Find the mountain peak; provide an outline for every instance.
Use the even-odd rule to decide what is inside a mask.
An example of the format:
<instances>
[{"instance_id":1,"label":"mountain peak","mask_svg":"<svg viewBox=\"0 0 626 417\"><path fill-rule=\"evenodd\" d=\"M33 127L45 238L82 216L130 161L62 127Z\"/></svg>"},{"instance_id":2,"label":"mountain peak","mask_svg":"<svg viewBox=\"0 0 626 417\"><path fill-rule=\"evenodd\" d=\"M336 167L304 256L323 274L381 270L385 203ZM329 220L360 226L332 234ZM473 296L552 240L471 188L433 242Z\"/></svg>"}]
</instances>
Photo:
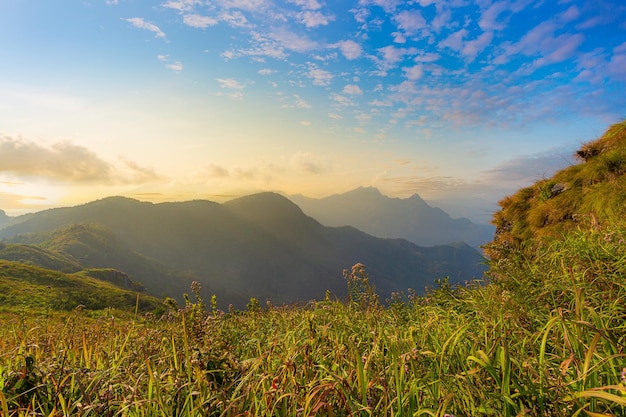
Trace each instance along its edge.
<instances>
[{"instance_id":1,"label":"mountain peak","mask_svg":"<svg viewBox=\"0 0 626 417\"><path fill-rule=\"evenodd\" d=\"M370 196L383 197L383 194L375 187L369 186L365 186L367 187L359 187L350 192L346 193L347 194L352 194L350 193L365 195Z\"/></svg>"},{"instance_id":2,"label":"mountain peak","mask_svg":"<svg viewBox=\"0 0 626 417\"><path fill-rule=\"evenodd\" d=\"M279 194L272 192L264 192L238 198L224 203L224 207L228 208L239 215L269 228L277 223L287 222L291 224L303 222L304 223L319 225L314 220L305 215L299 207L287 198Z\"/></svg>"},{"instance_id":3,"label":"mountain peak","mask_svg":"<svg viewBox=\"0 0 626 417\"><path fill-rule=\"evenodd\" d=\"M477 248L493 238L493 226L478 226L465 219L451 219L449 215L439 208L429 206L417 193L409 198L394 198L383 195L379 190L373 187L361 187L345 193L333 195L322 199L295 198L295 200L306 213L327 226L339 226L350 225L367 233L384 238L403 238L419 245L438 245L458 241L464 241Z\"/></svg>"},{"instance_id":4,"label":"mountain peak","mask_svg":"<svg viewBox=\"0 0 626 417\"><path fill-rule=\"evenodd\" d=\"M139 201L139 200L128 197L122 196L110 196L104 198L93 201L85 204L86 205L98 205L111 204L122 205L122 204L126 205L143 204L141 203L148 204L153 204L151 203L147 203Z\"/></svg>"},{"instance_id":5,"label":"mountain peak","mask_svg":"<svg viewBox=\"0 0 626 417\"><path fill-rule=\"evenodd\" d=\"M296 205L287 198L275 192L261 192L237 198L224 203L225 207L241 208L253 205L260 209L280 208L300 211L297 205Z\"/></svg>"}]
</instances>

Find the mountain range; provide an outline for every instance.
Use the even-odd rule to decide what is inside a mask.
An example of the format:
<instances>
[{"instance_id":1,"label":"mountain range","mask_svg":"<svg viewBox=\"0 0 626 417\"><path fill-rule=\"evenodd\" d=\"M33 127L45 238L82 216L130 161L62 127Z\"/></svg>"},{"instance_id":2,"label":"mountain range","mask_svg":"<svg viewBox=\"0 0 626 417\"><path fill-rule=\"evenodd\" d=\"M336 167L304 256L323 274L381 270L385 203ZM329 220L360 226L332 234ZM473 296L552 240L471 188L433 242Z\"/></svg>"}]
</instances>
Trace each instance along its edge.
<instances>
[{"instance_id":1,"label":"mountain range","mask_svg":"<svg viewBox=\"0 0 626 417\"><path fill-rule=\"evenodd\" d=\"M478 225L465 218L453 219L445 212L439 208L430 206L417 194L405 199L387 197L374 187L362 187L349 192L318 199L297 195L288 197L305 212L326 226L337 226L350 225L369 234L384 238L403 238L419 245L429 246L447 244L454 242L465 242L476 248L489 242L493 239L495 227L488 225Z\"/></svg>"},{"instance_id":2,"label":"mountain range","mask_svg":"<svg viewBox=\"0 0 626 417\"><path fill-rule=\"evenodd\" d=\"M422 247L403 239L385 239L372 236L351 226L333 227L324 226L304 213L296 204L275 193L259 193L220 204L208 201L195 201L153 204L122 197L111 197L74 207L58 208L11 218L0 226L0 237L5 244L24 245L61 255L67 259L55 267L45 263L34 255L38 251L33 249L28 262L42 267L71 271L72 263L87 269L110 268L127 275L132 282L138 282L152 295L180 298L183 292L189 292L189 284L194 280L202 284L204 296L216 294L221 306L231 303L240 308L252 297L277 303L287 303L324 297L326 289L340 297L346 295L346 285L341 272L359 262L364 264L381 297L386 298L393 292L412 288L420 292L439 278L449 276L452 283L481 277L485 268L480 253L465 243Z\"/></svg>"}]
</instances>

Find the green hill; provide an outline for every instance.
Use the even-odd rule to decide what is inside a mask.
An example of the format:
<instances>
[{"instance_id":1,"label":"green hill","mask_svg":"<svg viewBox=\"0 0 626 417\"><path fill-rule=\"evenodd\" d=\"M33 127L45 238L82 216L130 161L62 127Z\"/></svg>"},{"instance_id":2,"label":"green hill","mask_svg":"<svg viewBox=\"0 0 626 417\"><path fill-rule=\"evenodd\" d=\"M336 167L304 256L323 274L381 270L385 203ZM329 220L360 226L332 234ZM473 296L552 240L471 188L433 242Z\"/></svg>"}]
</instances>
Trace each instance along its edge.
<instances>
[{"instance_id":1,"label":"green hill","mask_svg":"<svg viewBox=\"0 0 626 417\"><path fill-rule=\"evenodd\" d=\"M112 283L93 277L89 271L84 271L74 274L67 274L26 264L4 260L0 260L0 309L14 309L18 307L33 309L72 310L78 306L91 310L101 310L109 307L124 310L134 310L139 295L139 311L159 311L162 307L162 302L153 297L132 291L122 289Z\"/></svg>"},{"instance_id":2,"label":"green hill","mask_svg":"<svg viewBox=\"0 0 626 417\"><path fill-rule=\"evenodd\" d=\"M76 272L82 269L78 261L66 253L59 251L45 249L37 246L24 244L6 244L0 243L0 259L37 266L44 268L67 273L71 273Z\"/></svg>"},{"instance_id":3,"label":"green hill","mask_svg":"<svg viewBox=\"0 0 626 417\"><path fill-rule=\"evenodd\" d=\"M8 240L38 247L48 252L64 254L74 260L80 266L74 271L63 271L71 273L83 268L92 269L114 269L125 273L126 277L121 280L127 283L126 288L131 289L145 288L142 280L149 277L150 289L156 289L153 293L158 296L174 294L178 295L188 290L191 281L180 274L174 277L169 268L157 261L139 254L129 248L118 239L111 229L95 223L78 223L56 229L19 235ZM44 267L50 266L33 260L32 264ZM112 278L111 274L104 275L117 282L120 278ZM0 250L0 259L11 259L3 257ZM52 266L50 269L62 270Z\"/></svg>"}]
</instances>

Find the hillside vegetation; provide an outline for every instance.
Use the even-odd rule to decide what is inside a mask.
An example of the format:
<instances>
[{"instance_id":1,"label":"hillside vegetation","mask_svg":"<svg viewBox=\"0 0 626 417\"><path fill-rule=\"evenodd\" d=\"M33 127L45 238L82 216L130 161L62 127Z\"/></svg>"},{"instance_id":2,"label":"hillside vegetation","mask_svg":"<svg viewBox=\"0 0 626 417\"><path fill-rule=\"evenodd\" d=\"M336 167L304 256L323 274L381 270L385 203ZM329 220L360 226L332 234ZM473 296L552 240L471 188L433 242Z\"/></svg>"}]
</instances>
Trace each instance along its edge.
<instances>
[{"instance_id":1,"label":"hillside vegetation","mask_svg":"<svg viewBox=\"0 0 626 417\"><path fill-rule=\"evenodd\" d=\"M115 282L120 273L112 270L91 270L81 271L75 274L67 274L22 263L0 260L0 310L15 311L21 309L26 314L48 310L60 310L69 311L79 306L91 310L101 310L107 308L132 310L138 307L140 311L163 311L162 302L153 297L133 291L124 289L124 282Z\"/></svg>"},{"instance_id":2,"label":"hillside vegetation","mask_svg":"<svg viewBox=\"0 0 626 417\"><path fill-rule=\"evenodd\" d=\"M220 311L214 298L204 300L199 283L194 283L184 305L177 306L170 300L164 316L115 314L116 320L85 309L54 318L34 308L29 316L4 312L0 336L0 413L9 416L43 415L128 416L455 416L588 416L626 416L626 223L613 199L622 199L625 193L622 170L600 168L614 151L626 145L623 123L611 127L605 136L581 148L583 161L502 201L502 210L494 219L499 231L489 248L493 255L485 281L455 287L443 278L422 297L410 291L392 294L385 307L368 277L367 266L357 264L342 274L348 298L338 299L328 292L326 298L300 305L277 306L250 299L245 310ZM562 224L553 220L535 223L533 213L549 213L549 200L563 202L551 208L565 215ZM601 207L586 198L594 194L605 202ZM582 171L605 173L594 177L575 176ZM571 206L556 198L566 196Z\"/></svg>"},{"instance_id":3,"label":"hillside vegetation","mask_svg":"<svg viewBox=\"0 0 626 417\"><path fill-rule=\"evenodd\" d=\"M541 180L529 187L524 188L500 202L501 210L495 214L493 222L496 227L495 239L488 247L488 253L492 259L506 258L510 254L520 250L527 254L533 251L544 236L558 237L575 229L598 229L626 218L626 120L610 127L602 137L583 145L576 155L582 162L557 172L552 178Z\"/></svg>"}]
</instances>

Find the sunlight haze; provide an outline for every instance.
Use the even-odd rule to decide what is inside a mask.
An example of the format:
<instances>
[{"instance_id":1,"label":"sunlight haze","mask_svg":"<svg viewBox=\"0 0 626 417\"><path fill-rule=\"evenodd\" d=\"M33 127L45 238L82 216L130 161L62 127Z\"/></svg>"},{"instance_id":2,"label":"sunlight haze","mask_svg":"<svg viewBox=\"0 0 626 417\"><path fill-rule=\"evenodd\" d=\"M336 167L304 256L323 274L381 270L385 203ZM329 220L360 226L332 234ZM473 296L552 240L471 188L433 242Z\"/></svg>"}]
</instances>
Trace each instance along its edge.
<instances>
[{"instance_id":1,"label":"sunlight haze","mask_svg":"<svg viewBox=\"0 0 626 417\"><path fill-rule=\"evenodd\" d=\"M262 190L322 197L364 186L378 187L385 195L405 198L415 193L452 214L486 224L501 198L574 162L573 154L580 144L599 137L610 124L626 118L626 4L616 0L580 1L355 0L351 1L293 0L68 1L4 0L0 7L0 206L9 216L121 194L146 201L179 201L203 198L219 201Z\"/></svg>"}]
</instances>

